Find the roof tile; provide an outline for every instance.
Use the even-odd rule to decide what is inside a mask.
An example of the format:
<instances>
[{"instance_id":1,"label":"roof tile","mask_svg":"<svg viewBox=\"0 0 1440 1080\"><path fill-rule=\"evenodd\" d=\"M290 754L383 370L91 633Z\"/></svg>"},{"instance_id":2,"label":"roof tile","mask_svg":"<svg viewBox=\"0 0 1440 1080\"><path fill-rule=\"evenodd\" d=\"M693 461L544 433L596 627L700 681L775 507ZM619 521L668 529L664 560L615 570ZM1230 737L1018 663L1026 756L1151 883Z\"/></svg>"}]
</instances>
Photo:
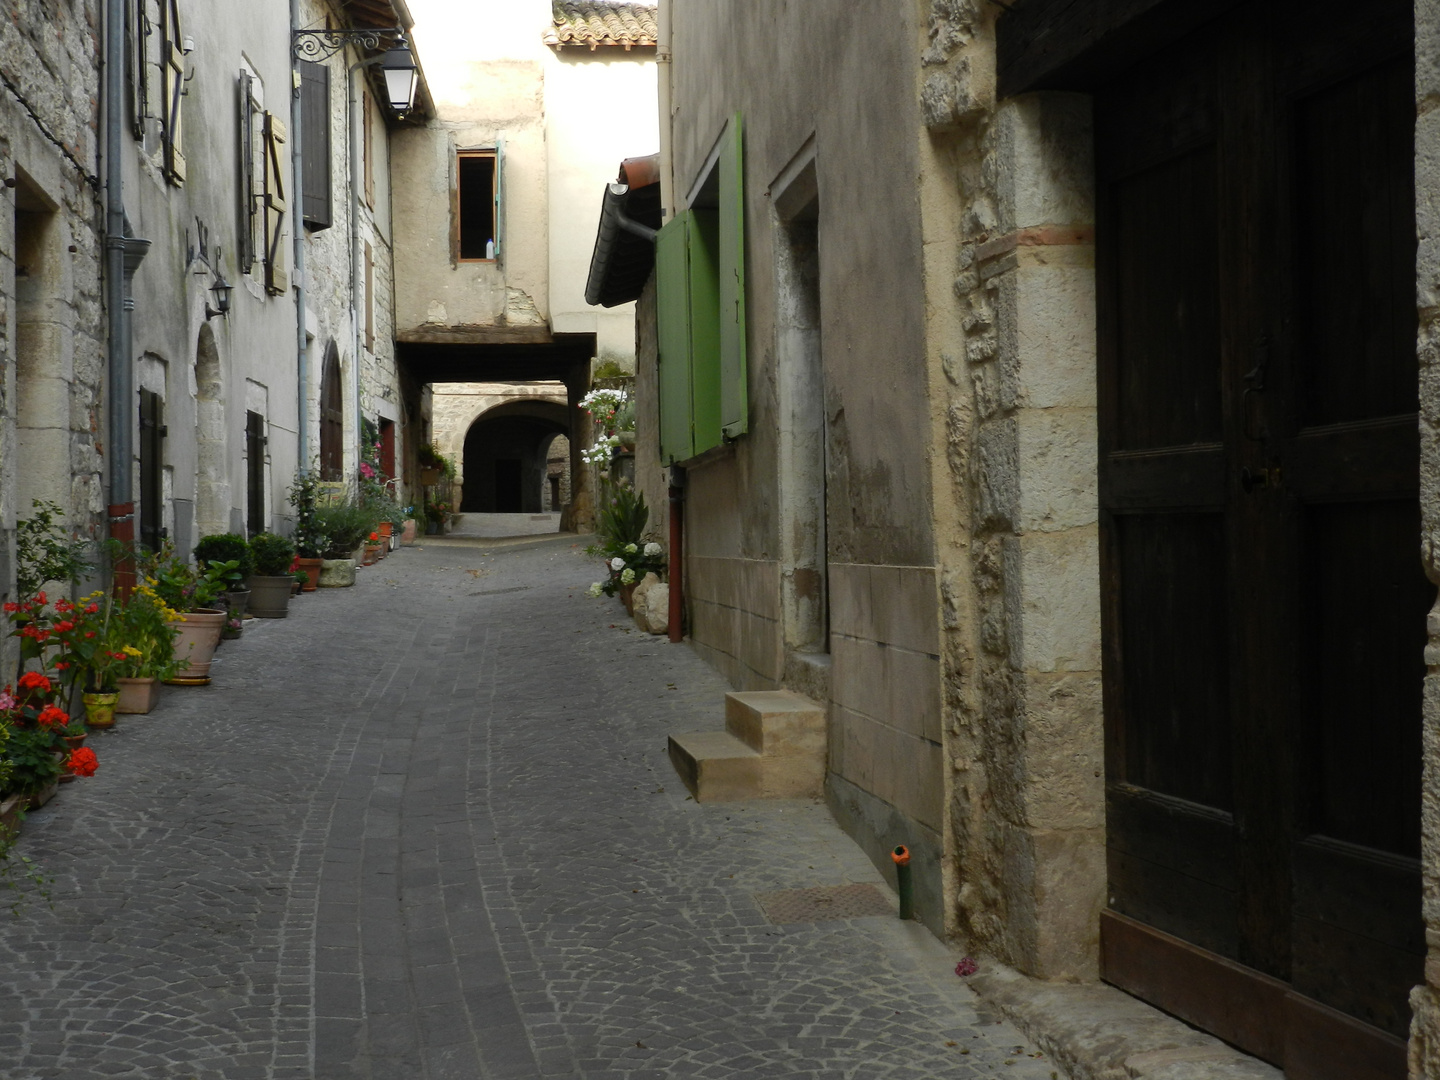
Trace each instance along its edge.
<instances>
[{"instance_id":1,"label":"roof tile","mask_svg":"<svg viewBox=\"0 0 1440 1080\"><path fill-rule=\"evenodd\" d=\"M628 49L639 46L655 46L657 42L656 6L615 0L555 0L552 4L553 23L545 32L544 43L556 47L588 47L592 51L601 46L619 46Z\"/></svg>"}]
</instances>

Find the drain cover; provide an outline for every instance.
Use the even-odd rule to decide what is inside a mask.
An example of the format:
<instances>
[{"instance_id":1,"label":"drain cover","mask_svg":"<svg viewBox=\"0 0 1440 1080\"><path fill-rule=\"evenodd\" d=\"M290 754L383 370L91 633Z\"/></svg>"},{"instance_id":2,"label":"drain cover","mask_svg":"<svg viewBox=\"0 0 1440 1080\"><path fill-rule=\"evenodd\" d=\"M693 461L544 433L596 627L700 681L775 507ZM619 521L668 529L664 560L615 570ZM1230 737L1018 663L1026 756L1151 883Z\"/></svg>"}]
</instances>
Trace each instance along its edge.
<instances>
[{"instance_id":1,"label":"drain cover","mask_svg":"<svg viewBox=\"0 0 1440 1080\"><path fill-rule=\"evenodd\" d=\"M838 920L860 917L894 915L893 904L871 884L851 884L756 894L756 899L770 922L777 924Z\"/></svg>"}]
</instances>

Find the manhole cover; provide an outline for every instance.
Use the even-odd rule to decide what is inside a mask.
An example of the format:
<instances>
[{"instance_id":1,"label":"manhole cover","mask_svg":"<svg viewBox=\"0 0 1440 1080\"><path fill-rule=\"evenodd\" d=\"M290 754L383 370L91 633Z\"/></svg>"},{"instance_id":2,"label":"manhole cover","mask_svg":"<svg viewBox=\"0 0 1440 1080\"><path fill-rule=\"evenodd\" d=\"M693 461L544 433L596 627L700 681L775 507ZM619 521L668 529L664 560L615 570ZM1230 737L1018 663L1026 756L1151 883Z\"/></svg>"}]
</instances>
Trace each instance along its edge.
<instances>
[{"instance_id":1,"label":"manhole cover","mask_svg":"<svg viewBox=\"0 0 1440 1080\"><path fill-rule=\"evenodd\" d=\"M820 887L757 894L756 898L769 921L775 924L836 920L872 916L887 916L895 913L891 903L874 885L864 884Z\"/></svg>"}]
</instances>

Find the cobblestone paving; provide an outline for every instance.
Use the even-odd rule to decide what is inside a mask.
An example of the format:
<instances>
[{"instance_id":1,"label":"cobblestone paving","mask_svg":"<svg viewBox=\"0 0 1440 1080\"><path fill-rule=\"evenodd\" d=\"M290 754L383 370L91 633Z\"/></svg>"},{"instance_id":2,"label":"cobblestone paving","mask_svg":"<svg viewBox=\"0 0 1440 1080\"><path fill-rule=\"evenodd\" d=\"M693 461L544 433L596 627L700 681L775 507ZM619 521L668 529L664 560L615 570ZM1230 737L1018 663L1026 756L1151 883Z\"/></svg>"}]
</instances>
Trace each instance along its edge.
<instances>
[{"instance_id":1,"label":"cobblestone paving","mask_svg":"<svg viewBox=\"0 0 1440 1080\"><path fill-rule=\"evenodd\" d=\"M326 1080L790 1078L819 1080L996 1076L1048 1080L1053 1070L1013 1028L985 1017L953 968L955 959L916 924L885 917L778 926L766 921L754 894L880 879L819 805L799 801L701 806L689 800L664 755L667 732L721 725L723 683L687 649L629 630L617 603L584 595L594 567L571 538L486 547L446 539L403 551L361 573L358 587L299 597L288 620L256 623L218 653L211 688L169 690L157 711L93 738L102 768L29 818L21 844L53 877L51 906L33 902L18 920L0 916L0 1077L11 1080L322 1078Z\"/></svg>"}]
</instances>

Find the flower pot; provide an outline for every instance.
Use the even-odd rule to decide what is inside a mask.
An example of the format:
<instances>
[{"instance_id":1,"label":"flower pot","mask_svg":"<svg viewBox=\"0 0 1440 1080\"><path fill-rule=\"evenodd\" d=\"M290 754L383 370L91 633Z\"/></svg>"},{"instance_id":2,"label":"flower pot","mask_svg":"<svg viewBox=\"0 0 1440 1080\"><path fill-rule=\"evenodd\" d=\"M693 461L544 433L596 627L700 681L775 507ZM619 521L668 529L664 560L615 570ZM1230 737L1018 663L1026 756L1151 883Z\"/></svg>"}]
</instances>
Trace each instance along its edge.
<instances>
[{"instance_id":1,"label":"flower pot","mask_svg":"<svg viewBox=\"0 0 1440 1080\"><path fill-rule=\"evenodd\" d=\"M383 521L378 524L377 531L382 543L386 543L393 533L393 523L389 521Z\"/></svg>"},{"instance_id":2,"label":"flower pot","mask_svg":"<svg viewBox=\"0 0 1440 1080\"><path fill-rule=\"evenodd\" d=\"M425 531L426 535L437 535L440 531L440 526L438 522L432 519L427 519Z\"/></svg>"},{"instance_id":3,"label":"flower pot","mask_svg":"<svg viewBox=\"0 0 1440 1080\"><path fill-rule=\"evenodd\" d=\"M415 542L417 534L417 523L415 519L407 519L404 523L400 539L401 545L410 545Z\"/></svg>"},{"instance_id":4,"label":"flower pot","mask_svg":"<svg viewBox=\"0 0 1440 1080\"><path fill-rule=\"evenodd\" d=\"M13 794L0 801L0 837L7 836L12 839L19 832L21 819L25 808L27 797L20 794Z\"/></svg>"},{"instance_id":5,"label":"flower pot","mask_svg":"<svg viewBox=\"0 0 1440 1080\"><path fill-rule=\"evenodd\" d=\"M86 716L86 723L89 727L106 729L114 727L116 722L115 717L116 707L119 697L118 692L96 692L82 694Z\"/></svg>"},{"instance_id":6,"label":"flower pot","mask_svg":"<svg viewBox=\"0 0 1440 1080\"><path fill-rule=\"evenodd\" d=\"M175 677L166 681L173 685L207 685L210 681L209 668L227 616L227 612L202 609L184 614L184 621L168 624L177 631L175 646L175 657L188 665Z\"/></svg>"},{"instance_id":7,"label":"flower pot","mask_svg":"<svg viewBox=\"0 0 1440 1080\"><path fill-rule=\"evenodd\" d=\"M227 607L232 617L237 617L243 620L250 598L249 588L230 591L226 593Z\"/></svg>"},{"instance_id":8,"label":"flower pot","mask_svg":"<svg viewBox=\"0 0 1440 1080\"><path fill-rule=\"evenodd\" d=\"M300 581L292 576L291 580L290 593L291 597L297 596L302 591L302 587Z\"/></svg>"},{"instance_id":9,"label":"flower pot","mask_svg":"<svg viewBox=\"0 0 1440 1080\"><path fill-rule=\"evenodd\" d=\"M26 800L25 809L34 810L44 806L58 792L58 778L39 791L29 794Z\"/></svg>"},{"instance_id":10,"label":"flower pot","mask_svg":"<svg viewBox=\"0 0 1440 1080\"><path fill-rule=\"evenodd\" d=\"M363 565L368 566L373 565L378 561L380 548L378 544L365 543L364 548Z\"/></svg>"},{"instance_id":11,"label":"flower pot","mask_svg":"<svg viewBox=\"0 0 1440 1080\"><path fill-rule=\"evenodd\" d=\"M429 468L423 467L419 470L421 486L433 486L439 483L442 473L442 469L438 468Z\"/></svg>"},{"instance_id":12,"label":"flower pot","mask_svg":"<svg viewBox=\"0 0 1440 1080\"><path fill-rule=\"evenodd\" d=\"M294 579L290 575L262 576L256 575L249 578L251 592L250 613L257 618L285 618L288 614L288 606Z\"/></svg>"},{"instance_id":13,"label":"flower pot","mask_svg":"<svg viewBox=\"0 0 1440 1080\"><path fill-rule=\"evenodd\" d=\"M636 587L636 583L625 584L621 583L618 588L618 594L628 614L633 615L633 595Z\"/></svg>"},{"instance_id":14,"label":"flower pot","mask_svg":"<svg viewBox=\"0 0 1440 1080\"><path fill-rule=\"evenodd\" d=\"M150 712L158 700L160 691L160 682L151 676L142 678L122 678L118 679L119 689L119 696L115 711L122 714L146 714Z\"/></svg>"},{"instance_id":15,"label":"flower pot","mask_svg":"<svg viewBox=\"0 0 1440 1080\"><path fill-rule=\"evenodd\" d=\"M321 570L324 560L317 558L297 558L297 567L305 572L308 579L307 583L302 587L302 591L311 592L318 588Z\"/></svg>"},{"instance_id":16,"label":"flower pot","mask_svg":"<svg viewBox=\"0 0 1440 1080\"><path fill-rule=\"evenodd\" d=\"M322 565L319 581L320 587L344 587L353 586L355 582L355 560L348 558L322 560Z\"/></svg>"}]
</instances>

